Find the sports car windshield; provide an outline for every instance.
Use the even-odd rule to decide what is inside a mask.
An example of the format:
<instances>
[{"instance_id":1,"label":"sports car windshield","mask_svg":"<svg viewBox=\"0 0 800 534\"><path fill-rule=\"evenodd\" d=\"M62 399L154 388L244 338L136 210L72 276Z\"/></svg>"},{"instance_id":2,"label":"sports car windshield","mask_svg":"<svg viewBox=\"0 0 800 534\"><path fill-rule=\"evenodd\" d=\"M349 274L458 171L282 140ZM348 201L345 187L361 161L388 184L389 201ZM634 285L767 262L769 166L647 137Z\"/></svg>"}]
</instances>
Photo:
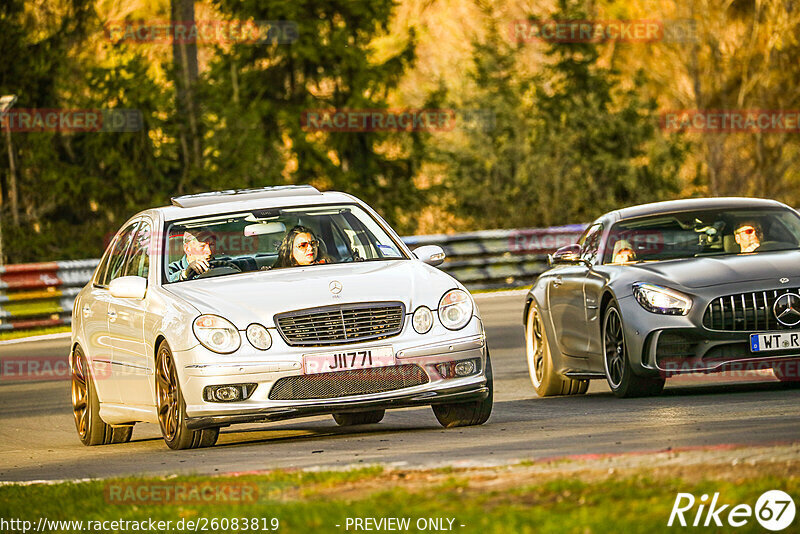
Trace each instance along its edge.
<instances>
[{"instance_id":1,"label":"sports car windshield","mask_svg":"<svg viewBox=\"0 0 800 534\"><path fill-rule=\"evenodd\" d=\"M176 221L167 225L164 261L165 283L179 282L188 279L222 276L243 272L355 262L400 260L409 259L395 241L372 216L356 205L328 205L322 206L255 210ZM194 260L203 260L208 266L201 273L193 272L189 266Z\"/></svg>"},{"instance_id":2,"label":"sports car windshield","mask_svg":"<svg viewBox=\"0 0 800 534\"><path fill-rule=\"evenodd\" d=\"M622 263L667 260L705 256L730 255L748 253L755 254L783 250L795 250L800 248L800 217L788 209L762 209L713 210L659 215L620 221L612 227L605 249L603 263Z\"/></svg>"}]
</instances>

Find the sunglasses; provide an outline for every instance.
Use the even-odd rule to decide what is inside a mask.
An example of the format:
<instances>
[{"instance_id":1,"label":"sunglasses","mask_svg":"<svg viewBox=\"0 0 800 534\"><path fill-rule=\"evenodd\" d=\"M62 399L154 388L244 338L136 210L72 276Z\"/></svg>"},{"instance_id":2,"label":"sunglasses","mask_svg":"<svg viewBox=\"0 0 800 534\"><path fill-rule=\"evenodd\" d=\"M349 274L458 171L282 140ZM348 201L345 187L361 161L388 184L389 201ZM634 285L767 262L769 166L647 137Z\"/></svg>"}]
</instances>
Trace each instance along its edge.
<instances>
[{"instance_id":1,"label":"sunglasses","mask_svg":"<svg viewBox=\"0 0 800 534\"><path fill-rule=\"evenodd\" d=\"M308 241L302 242L295 245L298 248L302 250L306 250L310 247L314 249L318 248L319 244L319 241L313 240L315 241Z\"/></svg>"},{"instance_id":2,"label":"sunglasses","mask_svg":"<svg viewBox=\"0 0 800 534\"><path fill-rule=\"evenodd\" d=\"M736 231L735 233L740 234L750 235L755 234L756 230L752 227L746 227Z\"/></svg>"}]
</instances>

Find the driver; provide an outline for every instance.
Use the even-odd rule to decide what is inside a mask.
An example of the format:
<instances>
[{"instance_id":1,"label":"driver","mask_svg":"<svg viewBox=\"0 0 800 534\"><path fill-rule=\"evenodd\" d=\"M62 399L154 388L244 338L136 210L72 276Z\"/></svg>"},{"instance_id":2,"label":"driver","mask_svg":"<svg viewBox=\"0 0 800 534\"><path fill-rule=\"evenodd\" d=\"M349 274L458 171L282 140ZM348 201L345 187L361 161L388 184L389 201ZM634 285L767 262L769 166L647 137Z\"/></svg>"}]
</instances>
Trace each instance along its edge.
<instances>
[{"instance_id":1,"label":"driver","mask_svg":"<svg viewBox=\"0 0 800 534\"><path fill-rule=\"evenodd\" d=\"M168 265L167 272L169 282L181 281L193 278L208 271L210 267L209 262L216 251L216 237L211 233L207 231L193 230L186 230L183 236L183 247L185 255L181 259L171 263Z\"/></svg>"},{"instance_id":2,"label":"driver","mask_svg":"<svg viewBox=\"0 0 800 534\"><path fill-rule=\"evenodd\" d=\"M622 239L614 244L612 259L612 263L617 264L636 261L636 255L632 245L628 240Z\"/></svg>"},{"instance_id":3,"label":"driver","mask_svg":"<svg viewBox=\"0 0 800 534\"><path fill-rule=\"evenodd\" d=\"M761 245L763 237L763 231L759 223L752 221L745 221L738 224L734 232L734 236L736 243L741 247L741 253L748 253L756 251Z\"/></svg>"}]
</instances>

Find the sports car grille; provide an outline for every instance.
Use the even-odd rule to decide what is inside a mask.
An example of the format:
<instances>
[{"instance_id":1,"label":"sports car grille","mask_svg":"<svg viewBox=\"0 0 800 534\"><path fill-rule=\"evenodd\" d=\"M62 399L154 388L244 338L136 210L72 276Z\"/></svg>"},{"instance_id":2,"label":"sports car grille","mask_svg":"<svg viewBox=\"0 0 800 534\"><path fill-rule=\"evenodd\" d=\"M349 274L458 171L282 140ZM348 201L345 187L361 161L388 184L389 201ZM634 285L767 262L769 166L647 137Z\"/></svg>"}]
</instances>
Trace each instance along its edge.
<instances>
[{"instance_id":1,"label":"sports car grille","mask_svg":"<svg viewBox=\"0 0 800 534\"><path fill-rule=\"evenodd\" d=\"M387 338L399 334L402 330L405 314L404 304L400 302L387 302L385 303L369 303L322 307L279 314L275 316L275 321L281 335L290 346L318 346Z\"/></svg>"},{"instance_id":2,"label":"sports car grille","mask_svg":"<svg viewBox=\"0 0 800 534\"><path fill-rule=\"evenodd\" d=\"M789 328L779 323L775 317L773 310L774 303L779 296L788 293L798 293L799 288L782 288L784 289L741 293L720 297L712 301L706 309L703 319L703 326L711 330L730 331L779 330Z\"/></svg>"},{"instance_id":3,"label":"sports car grille","mask_svg":"<svg viewBox=\"0 0 800 534\"><path fill-rule=\"evenodd\" d=\"M385 392L424 384L429 381L428 377L421 367L413 363L395 366L287 377L282 378L277 381L270 392L269 399L274 400L297 400L335 398Z\"/></svg>"}]
</instances>

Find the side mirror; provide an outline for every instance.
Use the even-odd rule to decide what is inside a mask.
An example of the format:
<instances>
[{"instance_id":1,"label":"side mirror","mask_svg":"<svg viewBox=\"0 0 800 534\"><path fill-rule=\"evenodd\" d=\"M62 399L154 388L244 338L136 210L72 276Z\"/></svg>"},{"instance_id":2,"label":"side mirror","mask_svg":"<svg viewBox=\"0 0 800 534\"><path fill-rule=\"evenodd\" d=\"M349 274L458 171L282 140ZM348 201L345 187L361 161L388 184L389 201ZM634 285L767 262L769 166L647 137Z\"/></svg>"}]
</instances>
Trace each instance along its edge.
<instances>
[{"instance_id":1,"label":"side mirror","mask_svg":"<svg viewBox=\"0 0 800 534\"><path fill-rule=\"evenodd\" d=\"M436 266L442 264L446 256L444 251L439 245L426 245L418 248L413 251L414 255L420 260L429 265Z\"/></svg>"},{"instance_id":2,"label":"side mirror","mask_svg":"<svg viewBox=\"0 0 800 534\"><path fill-rule=\"evenodd\" d=\"M557 249L555 253L548 256L548 265L567 264L573 264L581 262L580 253L582 248L577 244L571 244Z\"/></svg>"},{"instance_id":3,"label":"side mirror","mask_svg":"<svg viewBox=\"0 0 800 534\"><path fill-rule=\"evenodd\" d=\"M137 276L124 276L111 281L109 285L109 290L112 296L118 298L129 298L141 300L145 295L147 287L147 282L146 278Z\"/></svg>"}]
</instances>

